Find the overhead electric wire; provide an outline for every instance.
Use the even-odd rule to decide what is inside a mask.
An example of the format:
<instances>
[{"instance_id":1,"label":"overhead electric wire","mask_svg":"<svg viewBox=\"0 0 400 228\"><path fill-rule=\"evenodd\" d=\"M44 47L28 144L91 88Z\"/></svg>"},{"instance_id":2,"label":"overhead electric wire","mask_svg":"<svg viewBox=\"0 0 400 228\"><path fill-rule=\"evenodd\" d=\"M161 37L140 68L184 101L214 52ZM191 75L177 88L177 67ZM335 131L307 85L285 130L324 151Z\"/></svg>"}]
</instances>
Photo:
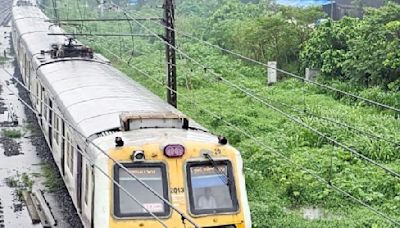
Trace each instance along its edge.
<instances>
[{"instance_id":1,"label":"overhead electric wire","mask_svg":"<svg viewBox=\"0 0 400 228\"><path fill-rule=\"evenodd\" d=\"M308 111L302 111L302 113L305 113L311 116L313 116L317 118L322 119L328 122L347 128L351 130L356 131L360 133L365 135L370 138L372 137L377 139L380 140L393 144L397 146L400 146L400 142L395 142L391 140L389 140L381 136L373 134L374 133L367 132L363 130L353 127L345 123L342 123L332 119L318 115L312 112ZM287 107L289 107L289 105L282 103L278 101L272 100L275 102L281 103L283 105ZM133 35L132 28L133 30L132 25L129 21L129 25L132 33ZM124 13L126 19L130 21L133 20L128 18L126 13ZM182 34L184 32L177 31L175 30L177 29L170 29ZM170 28L164 25L163 25L164 27L168 28ZM297 108L291 107L292 109L296 109ZM149 36L149 34L144 34L147 36ZM298 108L296 111L299 112ZM125 34L128 36L129 36L129 34Z\"/></svg>"},{"instance_id":2,"label":"overhead electric wire","mask_svg":"<svg viewBox=\"0 0 400 228\"><path fill-rule=\"evenodd\" d=\"M309 169L303 166L298 164L289 158L279 151L267 145L263 141L255 139L256 137L248 133L242 129L231 123L225 120L221 117L205 108L202 108L199 104L195 102L190 98L182 94L177 91L173 91L181 97L192 103L197 108L207 113L214 118L218 119L222 121L226 124L232 129L244 135L250 139L256 144L263 146L264 149L273 153L277 155L287 162L293 165L298 169L302 170L312 176L320 182L326 184L331 188L345 196L350 198L354 201L360 204L377 215L383 218L389 222L396 225L400 226L400 222L395 220L384 213L370 206L360 199L352 195L339 187L335 185L330 181L328 181ZM174 90L163 83L163 82L157 79L152 77L146 72L136 66L129 64L124 60L106 48L101 47L115 57L120 60L146 77L156 82L162 86L170 90Z\"/></svg>"},{"instance_id":3,"label":"overhead electric wire","mask_svg":"<svg viewBox=\"0 0 400 228\"><path fill-rule=\"evenodd\" d=\"M118 161L112 157L105 151L92 141L87 139L82 133L67 120L57 110L51 107L47 104L41 99L38 99L39 100L50 110L57 114L59 118L65 122L69 127L81 137L85 139L87 144L88 143L93 146L109 159L120 168L126 172L126 174L133 178L150 192L153 194L162 201L179 214L182 218L182 219L186 220L196 227L197 228L201 227L196 223L178 208L158 193L152 188L131 172L124 166ZM32 93L20 80L15 77L5 69L1 69L8 74L22 87L35 97L36 97L37 100L37 96Z\"/></svg>"},{"instance_id":4,"label":"overhead electric wire","mask_svg":"<svg viewBox=\"0 0 400 228\"><path fill-rule=\"evenodd\" d=\"M129 170L119 162L112 157L105 151L92 141L88 140L82 133L71 124L56 110L51 107L50 107L45 103L43 101L43 104L55 113L57 113L60 118L75 132L81 137L87 140L86 141L86 142L91 144L92 145L115 164L118 166L131 177L133 178L144 187L167 205L173 210L177 212L181 217L183 222L186 220L191 223L194 227L199 228L200 226L178 208L162 196L159 194L152 188L147 184L141 180L135 175L133 173L129 172ZM6 72L17 81L18 81L20 85L33 95L29 89L24 84L14 77L9 72L4 69L2 69Z\"/></svg>"},{"instance_id":5,"label":"overhead electric wire","mask_svg":"<svg viewBox=\"0 0 400 228\"><path fill-rule=\"evenodd\" d=\"M300 125L318 135L324 138L338 146L346 150L368 162L380 168L390 174L395 178L400 179L400 174L382 165L370 158L342 143L330 137L326 134L321 132L289 114L274 106L262 99L255 95L250 91L246 87L244 88L217 74L212 70L209 71L217 79L222 81L230 87L239 90L247 96L255 100L286 117L288 119ZM170 44L157 34L147 27L138 21L135 21L131 15L127 15L131 18L140 26L156 37L162 42L169 46L186 58L204 69L208 68L200 62L191 57L187 54L174 46ZM119 6L114 3L111 3L115 6L122 9L126 13L126 11Z\"/></svg>"},{"instance_id":6,"label":"overhead electric wire","mask_svg":"<svg viewBox=\"0 0 400 228\"><path fill-rule=\"evenodd\" d=\"M388 143L392 144L398 147L400 147L400 142L395 140L396 139L388 139L384 137L365 130L352 126L342 121L342 122L331 118L320 115L308 109L301 109L283 102L282 101L278 101L274 99L267 98L267 100L276 103L289 109L293 110L299 114L311 116L334 124L343 127L359 133L369 138L370 139L375 139L387 142ZM246 76L239 72L234 72L244 78L248 79L247 78ZM263 96L258 93L256 92L258 96Z\"/></svg>"},{"instance_id":7,"label":"overhead electric wire","mask_svg":"<svg viewBox=\"0 0 400 228\"><path fill-rule=\"evenodd\" d=\"M334 119L327 117L322 116L315 113L307 109L306 110L302 110L281 102L278 102L281 104L299 113L303 113L305 115L313 116L313 117L324 120L324 121L329 122L334 124L351 130L359 133L366 136L370 139L374 138L394 145L397 147L400 147L400 142L397 142L391 139L388 139L379 135L352 126L346 123L338 121Z\"/></svg>"},{"instance_id":8,"label":"overhead electric wire","mask_svg":"<svg viewBox=\"0 0 400 228\"><path fill-rule=\"evenodd\" d=\"M362 201L339 188L333 185L332 184L306 168L298 165L298 164L290 160L291 159L287 160L285 159L289 159L282 154L281 154L287 162L289 162L295 165L299 168L302 169L308 173L313 176L318 180L326 184L327 184L337 191L342 193L342 194L351 198L367 208L376 214L379 215L389 221L393 223L393 224L400 225L400 223L392 219L386 215L379 211L371 207ZM247 134L244 134L248 137L250 137L254 140L255 138L250 135L245 132L241 132ZM256 140L259 144L261 142L257 140ZM139 72L141 71L137 68L136 70L139 70ZM160 84L164 86L162 82ZM206 112L209 110L205 110ZM229 126L233 126L235 125L231 125ZM261 144L263 145L262 141Z\"/></svg>"},{"instance_id":9,"label":"overhead electric wire","mask_svg":"<svg viewBox=\"0 0 400 228\"><path fill-rule=\"evenodd\" d=\"M284 102L275 100L276 99L266 98L271 102L273 102L292 110L298 113L298 114L312 116L316 118L320 119L351 130L359 133L369 138L370 139L375 139L387 142L388 143L392 144L398 147L400 147L400 142L393 139L392 138L388 139L384 137L365 130L352 126L342 121L342 122L331 118L320 115L306 108L303 109L297 108L295 106L285 103ZM243 78L248 78L240 72L236 72L234 73L239 75ZM257 92L256 92L258 96L264 96L262 95L261 95Z\"/></svg>"},{"instance_id":10,"label":"overhead electric wire","mask_svg":"<svg viewBox=\"0 0 400 228\"><path fill-rule=\"evenodd\" d=\"M269 65L259 61L235 52L230 50L211 43L184 32L182 32L174 28L169 27L163 24L160 24L165 28L175 32L191 39L193 39L224 52L233 55L242 59L268 68L273 69L284 74L300 80L308 83L312 84L343 94L347 96L352 97L377 106L391 110L396 112L400 112L400 108L394 107L372 100L352 93L338 89L334 87L324 84L311 80L305 78L295 74L279 68L275 67ZM155 23L157 22L152 22Z\"/></svg>"},{"instance_id":11,"label":"overhead electric wire","mask_svg":"<svg viewBox=\"0 0 400 228\"><path fill-rule=\"evenodd\" d=\"M5 12L9 11L13 8L11 7L7 7L9 8L6 8L1 11L0 10L0 15L4 13Z\"/></svg>"},{"instance_id":12,"label":"overhead electric wire","mask_svg":"<svg viewBox=\"0 0 400 228\"><path fill-rule=\"evenodd\" d=\"M53 124L49 123L47 123L47 125L52 127L55 132L57 132L60 137L70 143L72 147L84 157L91 165L97 169L110 180L121 190L123 191L133 200L148 213L162 225L162 226L167 228L168 226L157 216L147 208L134 196L120 184L116 181L105 171L100 167L92 160L89 157L84 151L78 147L73 145L66 137L62 135L60 131L56 130L56 129ZM41 114L37 111L22 98L11 89L9 87L4 81L0 79L0 83L10 91L12 95L15 95L22 104L33 112L36 116L36 117L40 115ZM50 145L46 137L44 137L47 143ZM3 70L9 74L9 73L10 72ZM15 80L14 76L11 77ZM88 144L85 145L89 146Z\"/></svg>"}]
</instances>

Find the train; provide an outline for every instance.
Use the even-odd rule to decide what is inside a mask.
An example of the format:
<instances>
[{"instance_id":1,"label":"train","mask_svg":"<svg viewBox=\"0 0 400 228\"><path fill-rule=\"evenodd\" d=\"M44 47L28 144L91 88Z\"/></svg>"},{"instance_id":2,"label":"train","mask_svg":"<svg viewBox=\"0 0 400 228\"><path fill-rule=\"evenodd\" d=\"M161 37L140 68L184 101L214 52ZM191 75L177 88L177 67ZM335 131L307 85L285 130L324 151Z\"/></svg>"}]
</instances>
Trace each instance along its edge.
<instances>
[{"instance_id":1,"label":"train","mask_svg":"<svg viewBox=\"0 0 400 228\"><path fill-rule=\"evenodd\" d=\"M246 189L243 162L240 152L228 143L226 138L215 135L123 73L113 67L108 59L71 37L62 35L55 36L49 33L65 33L63 29L52 22L35 4L20 0L14 3L12 10L12 42L24 85L29 91L29 96L39 124L63 180L84 227L106 228L163 227L160 221L168 227L195 227L236 228L251 228L251 218ZM182 219L184 215L195 223ZM137 203L131 196L138 198Z\"/></svg>"}]
</instances>

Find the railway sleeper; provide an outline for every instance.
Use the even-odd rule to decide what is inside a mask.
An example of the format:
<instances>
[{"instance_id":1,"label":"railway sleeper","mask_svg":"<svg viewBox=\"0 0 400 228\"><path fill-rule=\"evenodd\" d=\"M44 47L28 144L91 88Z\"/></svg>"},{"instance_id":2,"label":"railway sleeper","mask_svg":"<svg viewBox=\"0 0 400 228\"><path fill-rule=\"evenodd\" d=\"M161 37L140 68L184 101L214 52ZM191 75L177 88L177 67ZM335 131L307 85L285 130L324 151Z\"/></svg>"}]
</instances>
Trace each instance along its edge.
<instances>
[{"instance_id":1,"label":"railway sleeper","mask_svg":"<svg viewBox=\"0 0 400 228\"><path fill-rule=\"evenodd\" d=\"M24 199L26 203L28 210L29 213L31 217L32 223L35 224L40 222L44 228L48 228L55 227L57 224L56 220L55 220L50 208L45 199L42 192L39 190L40 191L31 192L27 192L23 193Z\"/></svg>"}]
</instances>

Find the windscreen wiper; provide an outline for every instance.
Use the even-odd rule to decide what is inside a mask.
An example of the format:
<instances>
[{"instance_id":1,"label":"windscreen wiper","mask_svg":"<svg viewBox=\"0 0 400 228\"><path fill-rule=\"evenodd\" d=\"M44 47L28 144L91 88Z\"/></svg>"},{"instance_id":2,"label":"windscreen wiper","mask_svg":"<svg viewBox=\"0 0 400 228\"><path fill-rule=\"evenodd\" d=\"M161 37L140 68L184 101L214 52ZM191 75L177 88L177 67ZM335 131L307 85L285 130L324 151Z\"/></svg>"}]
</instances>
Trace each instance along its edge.
<instances>
[{"instance_id":1,"label":"windscreen wiper","mask_svg":"<svg viewBox=\"0 0 400 228\"><path fill-rule=\"evenodd\" d=\"M206 153L204 154L205 158L206 158L210 161L213 167L217 174L219 174L219 176L222 182L227 185L229 186L231 182L230 179L227 174L224 173L219 170L216 164L214 159L209 155L211 154ZM221 177L221 175L225 177L226 178Z\"/></svg>"}]
</instances>

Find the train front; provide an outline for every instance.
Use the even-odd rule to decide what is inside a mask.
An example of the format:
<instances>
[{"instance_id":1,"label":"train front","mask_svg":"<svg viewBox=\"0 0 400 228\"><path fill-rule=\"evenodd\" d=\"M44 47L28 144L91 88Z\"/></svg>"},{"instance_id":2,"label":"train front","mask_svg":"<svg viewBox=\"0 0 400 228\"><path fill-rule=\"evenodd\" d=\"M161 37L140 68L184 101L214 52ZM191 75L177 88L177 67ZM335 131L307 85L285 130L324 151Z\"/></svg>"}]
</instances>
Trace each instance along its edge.
<instances>
[{"instance_id":1,"label":"train front","mask_svg":"<svg viewBox=\"0 0 400 228\"><path fill-rule=\"evenodd\" d=\"M228 144L225 138L219 138L204 131L191 129L187 125L186 120L181 118L174 118L161 120L141 118L132 122L128 120L124 123L126 131L108 136L102 139L105 142L115 141L115 145L109 151L109 155L121 164L116 164L112 159L102 160L107 164L109 172L116 182L107 181L100 172L96 176L96 184L95 217L95 227L102 227L107 223L111 227L125 228L140 227L163 227L163 223L168 227L207 227L236 228L251 227L250 215L245 184L242 159L239 152ZM165 127L152 128L146 127L147 122L154 124L155 121L161 121L158 125L169 125ZM108 202L101 202L108 197L103 197L101 192L108 192L109 198ZM151 192L143 183L156 192L157 195ZM108 211L109 217L102 216ZM101 182L108 183L104 186ZM140 202L135 202L134 197ZM160 199L160 195L164 200Z\"/></svg>"}]
</instances>

